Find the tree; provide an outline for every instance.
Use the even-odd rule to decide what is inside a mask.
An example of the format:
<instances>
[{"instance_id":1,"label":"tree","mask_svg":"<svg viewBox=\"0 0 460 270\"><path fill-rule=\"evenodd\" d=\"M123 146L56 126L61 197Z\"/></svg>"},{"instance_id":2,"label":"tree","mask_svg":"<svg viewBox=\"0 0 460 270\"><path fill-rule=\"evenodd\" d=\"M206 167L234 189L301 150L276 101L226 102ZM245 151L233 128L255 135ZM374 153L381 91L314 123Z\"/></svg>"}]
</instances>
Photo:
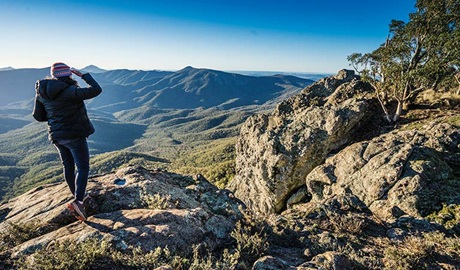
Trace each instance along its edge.
<instances>
[{"instance_id":1,"label":"tree","mask_svg":"<svg viewBox=\"0 0 460 270\"><path fill-rule=\"evenodd\" d=\"M361 74L363 78L371 83L381 104L388 122L398 121L403 111L419 91L429 88L437 90L441 87L452 86L455 82L459 83L460 63L460 34L459 30L460 0L418 0L415 6L416 11L410 14L410 20L406 23L402 21L392 20L389 27L389 34L385 43L371 53L362 54L356 53L348 56L348 60L357 72ZM386 108L386 97L390 97L398 103L393 118Z\"/></svg>"}]
</instances>

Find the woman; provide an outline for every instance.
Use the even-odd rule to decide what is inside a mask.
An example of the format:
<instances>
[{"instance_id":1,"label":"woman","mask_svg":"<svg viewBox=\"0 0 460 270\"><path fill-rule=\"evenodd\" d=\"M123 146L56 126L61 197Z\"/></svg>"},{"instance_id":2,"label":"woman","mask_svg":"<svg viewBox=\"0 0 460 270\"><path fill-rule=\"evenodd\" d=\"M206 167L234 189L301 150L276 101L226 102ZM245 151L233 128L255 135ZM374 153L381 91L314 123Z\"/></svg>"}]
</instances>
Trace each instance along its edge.
<instances>
[{"instance_id":1,"label":"woman","mask_svg":"<svg viewBox=\"0 0 460 270\"><path fill-rule=\"evenodd\" d=\"M88 117L84 101L98 96L102 91L102 89L89 73L84 74L77 70L71 68L65 64L58 62L51 65L51 72L52 78L37 81L35 86L36 94L33 116L37 121L48 121L49 140L54 144L58 151L63 165L64 177L70 190L74 196L75 200L68 205L69 209L75 212L79 220L86 220L86 215L83 203L89 172L89 154L88 145L86 139L89 135L93 134L95 130ZM90 86L87 87L79 87L77 82L71 77L72 73L81 78ZM75 165L77 169L75 174Z\"/></svg>"}]
</instances>

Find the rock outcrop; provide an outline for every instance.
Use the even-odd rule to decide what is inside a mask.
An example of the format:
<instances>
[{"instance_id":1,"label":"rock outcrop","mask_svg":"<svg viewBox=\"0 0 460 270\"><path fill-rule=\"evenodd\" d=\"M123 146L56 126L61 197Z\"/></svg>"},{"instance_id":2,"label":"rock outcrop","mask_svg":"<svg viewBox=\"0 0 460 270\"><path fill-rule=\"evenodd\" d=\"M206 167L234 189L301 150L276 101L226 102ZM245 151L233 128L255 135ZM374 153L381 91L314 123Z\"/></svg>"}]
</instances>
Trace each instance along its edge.
<instances>
[{"instance_id":1,"label":"rock outcrop","mask_svg":"<svg viewBox=\"0 0 460 270\"><path fill-rule=\"evenodd\" d=\"M449 164L453 157L459 154L460 130L448 124L437 121L417 130L396 131L382 135L369 141L358 142L347 147L335 155L327 159L325 163L315 168L306 178L307 191L312 195L311 202L323 202L338 195L348 193L356 196L378 217L384 221L391 222L404 215L419 218L442 208L442 203L450 203L443 200L441 195L449 191L445 189L449 179L453 179L453 168L460 164Z\"/></svg>"},{"instance_id":2,"label":"rock outcrop","mask_svg":"<svg viewBox=\"0 0 460 270\"><path fill-rule=\"evenodd\" d=\"M286 208L287 199L299 188L305 185L305 178L312 169L321 164L330 152L339 148L352 139L357 128L373 115L371 102L367 99L360 98L370 90L369 86L361 81L352 71L342 70L336 76L323 79L303 90L300 94L280 103L271 115L257 115L249 118L242 127L240 133L236 147L236 175L233 181L227 186L234 192L237 197L242 199L250 209L260 214L279 212Z\"/></svg>"},{"instance_id":3,"label":"rock outcrop","mask_svg":"<svg viewBox=\"0 0 460 270\"><path fill-rule=\"evenodd\" d=\"M240 209L243 204L227 190L220 190L201 176L194 178L161 171L151 172L139 167L127 167L114 173L90 179L87 190L90 196L84 203L90 216L87 222L76 221L75 217L65 207L72 199L65 183L48 185L30 191L0 206L0 231L7 228L8 224L35 224L40 230L38 236L13 248L13 257L23 254L28 254L59 241L68 240L79 242L92 237L107 240L121 250L129 246L138 246L144 251L153 250L157 247L166 247L173 252L183 254L190 252L193 245L204 244L211 250L221 248L223 244L228 242L236 221L241 217Z\"/></svg>"}]
</instances>

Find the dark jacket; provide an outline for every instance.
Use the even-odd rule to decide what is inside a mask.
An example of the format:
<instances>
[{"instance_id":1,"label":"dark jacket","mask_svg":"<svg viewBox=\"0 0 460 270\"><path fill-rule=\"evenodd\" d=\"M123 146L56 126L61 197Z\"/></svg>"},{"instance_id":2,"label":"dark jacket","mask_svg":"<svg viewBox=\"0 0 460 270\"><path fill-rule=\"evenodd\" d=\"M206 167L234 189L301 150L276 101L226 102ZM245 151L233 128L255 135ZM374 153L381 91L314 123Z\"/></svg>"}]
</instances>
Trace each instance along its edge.
<instances>
[{"instance_id":1,"label":"dark jacket","mask_svg":"<svg viewBox=\"0 0 460 270\"><path fill-rule=\"evenodd\" d=\"M90 74L86 73L81 77L90 87L78 87L74 85L70 85L58 79L47 79L36 81L36 95L33 116L36 120L41 122L48 121L49 141L54 142L60 140L66 140L87 137L94 132L94 128L88 117L85 105L84 100L93 98L99 95L102 91L101 87L97 83Z\"/></svg>"}]
</instances>

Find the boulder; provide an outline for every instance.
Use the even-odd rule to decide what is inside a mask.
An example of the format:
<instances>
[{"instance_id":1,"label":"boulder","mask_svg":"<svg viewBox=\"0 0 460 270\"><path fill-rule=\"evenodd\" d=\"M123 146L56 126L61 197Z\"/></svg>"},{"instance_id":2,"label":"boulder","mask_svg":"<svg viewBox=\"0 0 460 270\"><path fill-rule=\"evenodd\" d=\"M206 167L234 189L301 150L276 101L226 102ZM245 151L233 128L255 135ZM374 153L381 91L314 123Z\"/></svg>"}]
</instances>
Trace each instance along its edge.
<instances>
[{"instance_id":1,"label":"boulder","mask_svg":"<svg viewBox=\"0 0 460 270\"><path fill-rule=\"evenodd\" d=\"M326 78L308 87L300 94L280 103L271 115L256 115L249 118L242 127L236 146L236 175L228 187L237 197L242 199L248 207L258 214L264 214L282 211L286 206L287 199L300 187L304 185L305 178L312 169L321 164L330 152L339 148L353 138L354 133L373 113L369 99L360 99L358 94L370 91L353 72L344 70L334 77Z\"/></svg>"}]
</instances>

